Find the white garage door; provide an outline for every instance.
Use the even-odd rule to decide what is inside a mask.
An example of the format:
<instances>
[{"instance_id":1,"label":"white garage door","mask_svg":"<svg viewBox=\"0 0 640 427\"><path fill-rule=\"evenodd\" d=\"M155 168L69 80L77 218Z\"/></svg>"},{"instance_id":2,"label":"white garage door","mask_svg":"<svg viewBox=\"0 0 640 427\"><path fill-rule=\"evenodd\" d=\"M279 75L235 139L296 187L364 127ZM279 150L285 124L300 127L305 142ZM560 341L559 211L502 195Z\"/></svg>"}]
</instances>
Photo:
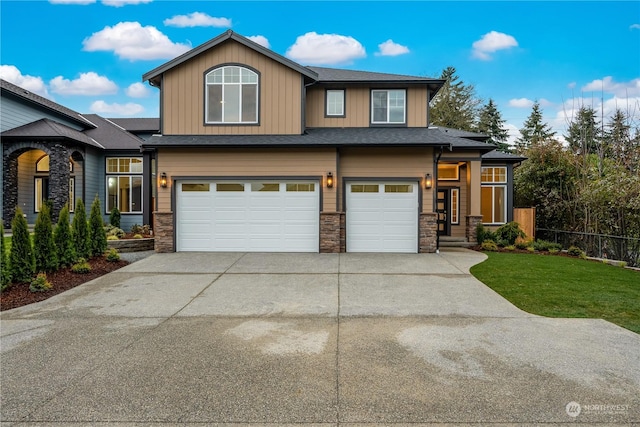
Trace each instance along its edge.
<instances>
[{"instance_id":1,"label":"white garage door","mask_svg":"<svg viewBox=\"0 0 640 427\"><path fill-rule=\"evenodd\" d=\"M376 182L363 182L347 184L346 211L346 243L348 252L401 252L416 253L418 249L418 183Z\"/></svg>"},{"instance_id":2,"label":"white garage door","mask_svg":"<svg viewBox=\"0 0 640 427\"><path fill-rule=\"evenodd\" d=\"M288 181L284 182L264 181L182 181L177 183L177 201L176 238L178 251L234 251L275 252L319 252L319 187L317 182L307 181Z\"/></svg>"}]
</instances>

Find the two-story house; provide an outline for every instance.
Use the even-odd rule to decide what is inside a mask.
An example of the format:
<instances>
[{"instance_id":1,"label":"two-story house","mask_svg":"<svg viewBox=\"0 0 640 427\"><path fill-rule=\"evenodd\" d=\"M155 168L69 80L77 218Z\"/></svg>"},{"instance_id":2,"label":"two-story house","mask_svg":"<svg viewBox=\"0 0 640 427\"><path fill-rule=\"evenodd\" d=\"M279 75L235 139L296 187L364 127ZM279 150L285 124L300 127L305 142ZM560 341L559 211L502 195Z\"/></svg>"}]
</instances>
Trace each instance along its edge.
<instances>
[{"instance_id":1,"label":"two-story house","mask_svg":"<svg viewBox=\"0 0 640 427\"><path fill-rule=\"evenodd\" d=\"M473 242L477 223L498 224L510 220L512 165L523 159L494 152L485 136L429 126L429 103L444 84L443 80L411 76L302 66L233 32L228 31L143 75L143 79L160 90L160 132L141 144L146 157L154 159L157 191L153 207L157 251L391 252L436 252L438 235L457 236Z\"/></svg>"}]
</instances>

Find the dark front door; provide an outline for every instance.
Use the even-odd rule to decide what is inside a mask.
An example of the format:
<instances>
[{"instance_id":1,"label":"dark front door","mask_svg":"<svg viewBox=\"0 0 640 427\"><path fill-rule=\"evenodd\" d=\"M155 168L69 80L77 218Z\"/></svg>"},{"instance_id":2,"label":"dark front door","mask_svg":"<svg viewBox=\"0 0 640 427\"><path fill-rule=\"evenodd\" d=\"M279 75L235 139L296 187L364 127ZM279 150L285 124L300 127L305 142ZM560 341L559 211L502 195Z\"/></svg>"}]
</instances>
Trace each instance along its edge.
<instances>
[{"instance_id":1,"label":"dark front door","mask_svg":"<svg viewBox=\"0 0 640 427\"><path fill-rule=\"evenodd\" d=\"M436 206L438 234L442 236L446 236L450 235L451 225L449 219L449 214L448 210L450 205L450 189L438 189L437 192Z\"/></svg>"}]
</instances>

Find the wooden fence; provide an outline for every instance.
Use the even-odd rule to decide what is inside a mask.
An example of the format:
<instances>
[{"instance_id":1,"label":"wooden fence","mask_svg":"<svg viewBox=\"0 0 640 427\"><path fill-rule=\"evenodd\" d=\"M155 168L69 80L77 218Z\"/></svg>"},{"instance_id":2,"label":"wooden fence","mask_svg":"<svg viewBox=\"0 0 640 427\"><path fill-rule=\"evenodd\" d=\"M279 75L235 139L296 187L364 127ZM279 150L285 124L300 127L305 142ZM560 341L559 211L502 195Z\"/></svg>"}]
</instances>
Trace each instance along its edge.
<instances>
[{"instance_id":1,"label":"wooden fence","mask_svg":"<svg viewBox=\"0 0 640 427\"><path fill-rule=\"evenodd\" d=\"M514 221L518 223L527 236L533 238L535 237L535 214L536 208L532 207L530 208L514 208Z\"/></svg>"}]
</instances>

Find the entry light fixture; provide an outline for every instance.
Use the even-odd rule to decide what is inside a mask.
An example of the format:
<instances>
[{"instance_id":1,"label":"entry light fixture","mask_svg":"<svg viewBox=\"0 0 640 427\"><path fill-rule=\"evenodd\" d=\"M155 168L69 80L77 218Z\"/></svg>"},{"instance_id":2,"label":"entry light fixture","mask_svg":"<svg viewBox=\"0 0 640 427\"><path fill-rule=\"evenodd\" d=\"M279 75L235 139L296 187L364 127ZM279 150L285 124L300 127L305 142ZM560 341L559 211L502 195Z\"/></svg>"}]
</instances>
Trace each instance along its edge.
<instances>
[{"instance_id":1,"label":"entry light fixture","mask_svg":"<svg viewBox=\"0 0 640 427\"><path fill-rule=\"evenodd\" d=\"M326 180L327 186L327 188L333 188L334 182L334 180L332 172L327 172Z\"/></svg>"},{"instance_id":2,"label":"entry light fixture","mask_svg":"<svg viewBox=\"0 0 640 427\"><path fill-rule=\"evenodd\" d=\"M433 185L433 182L432 177L430 173L427 173L425 176L425 188L427 189L431 189Z\"/></svg>"},{"instance_id":3,"label":"entry light fixture","mask_svg":"<svg viewBox=\"0 0 640 427\"><path fill-rule=\"evenodd\" d=\"M160 178L160 184L162 188L167 188L167 174L164 172L162 172Z\"/></svg>"}]
</instances>

